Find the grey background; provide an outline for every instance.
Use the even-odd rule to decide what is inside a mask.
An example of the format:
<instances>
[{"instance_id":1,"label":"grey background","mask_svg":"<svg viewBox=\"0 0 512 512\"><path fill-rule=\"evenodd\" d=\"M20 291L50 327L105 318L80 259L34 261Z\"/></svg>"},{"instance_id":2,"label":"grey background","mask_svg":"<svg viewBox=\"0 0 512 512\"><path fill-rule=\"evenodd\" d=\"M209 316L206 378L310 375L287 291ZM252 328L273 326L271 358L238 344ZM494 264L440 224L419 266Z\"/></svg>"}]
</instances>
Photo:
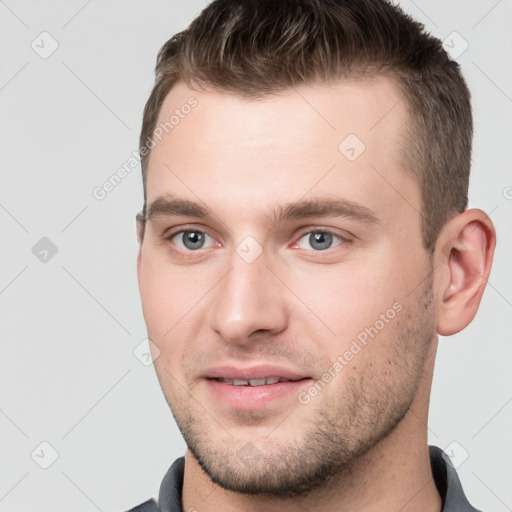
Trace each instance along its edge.
<instances>
[{"instance_id":1,"label":"grey background","mask_svg":"<svg viewBox=\"0 0 512 512\"><path fill-rule=\"evenodd\" d=\"M173 460L184 453L185 445L162 395L152 367L143 365L133 352L146 336L137 287L135 267L137 251L134 217L143 204L140 170L136 168L101 202L91 194L136 151L143 107L153 83L153 69L158 48L175 32L184 28L207 3L201 1L67 0L56 1L0 0L0 165L2 182L0 189L1 252L0 281L1 340L0 349L0 511L123 511L157 494L162 477ZM447 1L404 0L401 5L459 53L469 45L458 57L473 94L476 129L470 203L489 213L498 230L498 247L490 280L477 318L463 333L440 341L431 404L428 442L450 450L469 499L479 508L498 512L512 510L512 383L510 338L512 313L511 231L512 51L512 0ZM49 248L45 236L58 248L55 255L37 252ZM54 39L59 44L55 52L46 58Z\"/></svg>"}]
</instances>

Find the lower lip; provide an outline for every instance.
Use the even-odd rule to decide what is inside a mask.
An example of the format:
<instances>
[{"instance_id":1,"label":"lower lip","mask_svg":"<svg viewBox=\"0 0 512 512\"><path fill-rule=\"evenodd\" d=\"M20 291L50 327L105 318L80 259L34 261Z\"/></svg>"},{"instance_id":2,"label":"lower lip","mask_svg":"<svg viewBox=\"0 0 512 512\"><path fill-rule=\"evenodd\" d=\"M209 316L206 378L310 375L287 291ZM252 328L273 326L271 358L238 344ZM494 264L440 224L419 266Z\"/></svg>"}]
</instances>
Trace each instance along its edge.
<instances>
[{"instance_id":1,"label":"lower lip","mask_svg":"<svg viewBox=\"0 0 512 512\"><path fill-rule=\"evenodd\" d=\"M261 409L292 395L296 398L300 390L311 383L311 379L305 379L297 381L280 382L273 384L258 386L237 386L224 383L214 379L206 379L206 384L211 394L218 400L232 409L247 410Z\"/></svg>"}]
</instances>

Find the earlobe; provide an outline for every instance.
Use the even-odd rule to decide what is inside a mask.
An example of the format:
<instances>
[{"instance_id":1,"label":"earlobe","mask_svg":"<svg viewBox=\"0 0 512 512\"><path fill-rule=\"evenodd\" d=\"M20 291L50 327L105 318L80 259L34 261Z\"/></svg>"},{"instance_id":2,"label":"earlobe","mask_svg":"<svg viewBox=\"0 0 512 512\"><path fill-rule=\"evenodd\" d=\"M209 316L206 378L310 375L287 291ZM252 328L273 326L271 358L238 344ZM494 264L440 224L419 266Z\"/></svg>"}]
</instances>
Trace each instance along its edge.
<instances>
[{"instance_id":1,"label":"earlobe","mask_svg":"<svg viewBox=\"0 0 512 512\"><path fill-rule=\"evenodd\" d=\"M440 237L439 241L443 249L440 263L447 271L442 273L447 276L442 285L437 328L439 334L446 336L454 334L465 328L473 319L477 311L490 273L496 240L495 231L491 220L482 210L472 209L459 214L450 221Z\"/></svg>"}]
</instances>

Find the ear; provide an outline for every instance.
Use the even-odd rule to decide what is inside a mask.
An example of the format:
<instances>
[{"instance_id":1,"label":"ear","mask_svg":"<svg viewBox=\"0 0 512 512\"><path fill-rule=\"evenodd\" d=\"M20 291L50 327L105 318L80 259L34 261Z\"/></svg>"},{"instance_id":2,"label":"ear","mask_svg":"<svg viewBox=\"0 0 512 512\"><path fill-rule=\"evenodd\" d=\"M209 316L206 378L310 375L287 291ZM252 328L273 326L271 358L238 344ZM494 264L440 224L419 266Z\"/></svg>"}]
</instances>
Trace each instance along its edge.
<instances>
[{"instance_id":1,"label":"ear","mask_svg":"<svg viewBox=\"0 0 512 512\"><path fill-rule=\"evenodd\" d=\"M136 234L139 245L139 250L137 258L137 274L139 277L141 260L142 246L144 238L145 226L145 219L142 213L138 213L136 216Z\"/></svg>"},{"instance_id":2,"label":"ear","mask_svg":"<svg viewBox=\"0 0 512 512\"><path fill-rule=\"evenodd\" d=\"M448 222L441 232L436 249L436 267L441 267L438 275L442 276L438 287L439 295L439 305L437 330L440 335L446 336L455 334L465 328L473 319L477 311L490 273L496 241L496 234L492 221L483 211L476 209L470 209L456 216Z\"/></svg>"},{"instance_id":3,"label":"ear","mask_svg":"<svg viewBox=\"0 0 512 512\"><path fill-rule=\"evenodd\" d=\"M138 243L142 245L144 237L145 227L145 218L143 213L139 212L136 216L136 231Z\"/></svg>"}]
</instances>

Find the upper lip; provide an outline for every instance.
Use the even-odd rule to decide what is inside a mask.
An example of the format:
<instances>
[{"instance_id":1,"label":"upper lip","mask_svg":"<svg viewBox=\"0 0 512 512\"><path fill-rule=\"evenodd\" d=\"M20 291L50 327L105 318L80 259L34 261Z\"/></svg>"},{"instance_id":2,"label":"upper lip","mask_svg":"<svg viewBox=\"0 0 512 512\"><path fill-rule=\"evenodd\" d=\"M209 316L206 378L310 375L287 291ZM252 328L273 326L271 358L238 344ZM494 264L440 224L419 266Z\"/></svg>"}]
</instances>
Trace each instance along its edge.
<instances>
[{"instance_id":1,"label":"upper lip","mask_svg":"<svg viewBox=\"0 0 512 512\"><path fill-rule=\"evenodd\" d=\"M300 380L308 377L307 375L285 367L273 365L256 365L249 367L243 367L230 364L212 367L204 372L204 377L218 379L218 378L243 380L260 379L265 379L275 377L292 380Z\"/></svg>"}]
</instances>

